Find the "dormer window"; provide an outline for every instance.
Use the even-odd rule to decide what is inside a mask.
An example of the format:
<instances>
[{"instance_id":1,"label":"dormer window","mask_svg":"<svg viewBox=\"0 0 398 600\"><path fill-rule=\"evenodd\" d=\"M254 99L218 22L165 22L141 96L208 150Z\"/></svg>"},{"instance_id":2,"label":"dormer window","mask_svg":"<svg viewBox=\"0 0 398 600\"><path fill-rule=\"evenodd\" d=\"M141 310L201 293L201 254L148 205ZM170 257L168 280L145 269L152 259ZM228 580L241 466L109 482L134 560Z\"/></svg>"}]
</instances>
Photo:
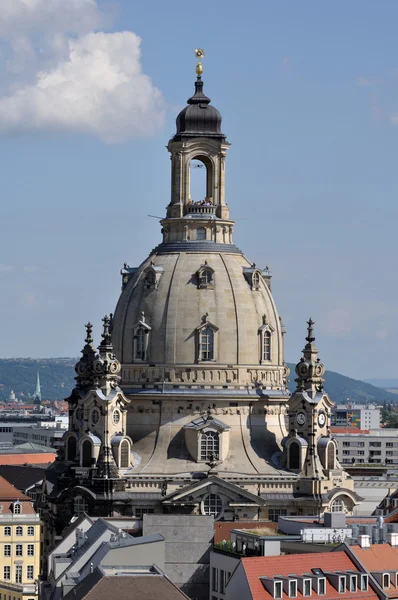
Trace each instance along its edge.
<instances>
[{"instance_id":1,"label":"dormer window","mask_svg":"<svg viewBox=\"0 0 398 600\"><path fill-rule=\"evenodd\" d=\"M383 588L386 589L390 587L390 574L388 573L384 573L383 576Z\"/></svg>"},{"instance_id":2,"label":"dormer window","mask_svg":"<svg viewBox=\"0 0 398 600\"><path fill-rule=\"evenodd\" d=\"M133 338L133 360L139 362L146 362L148 358L149 334L150 336L151 327L146 323L145 318L144 312L142 312L141 319L136 325L133 330L134 333Z\"/></svg>"},{"instance_id":3,"label":"dormer window","mask_svg":"<svg viewBox=\"0 0 398 600\"><path fill-rule=\"evenodd\" d=\"M210 267L206 261L198 270L196 276L197 274L198 287L199 289L208 288L212 288L214 283L214 270Z\"/></svg>"},{"instance_id":4,"label":"dormer window","mask_svg":"<svg viewBox=\"0 0 398 600\"><path fill-rule=\"evenodd\" d=\"M214 331L209 327L205 327L200 333L200 357L201 361L205 361L214 360Z\"/></svg>"},{"instance_id":5,"label":"dormer window","mask_svg":"<svg viewBox=\"0 0 398 600\"><path fill-rule=\"evenodd\" d=\"M263 272L256 267L255 262L249 267L243 267L243 273L248 283L253 291L258 291L261 287L261 282L263 278Z\"/></svg>"},{"instance_id":6,"label":"dormer window","mask_svg":"<svg viewBox=\"0 0 398 600\"><path fill-rule=\"evenodd\" d=\"M271 359L271 333L268 331L266 331L263 336L263 354L262 359L265 361L270 361Z\"/></svg>"},{"instance_id":7,"label":"dormer window","mask_svg":"<svg viewBox=\"0 0 398 600\"><path fill-rule=\"evenodd\" d=\"M22 504L18 501L13 503L13 514L21 514L22 512Z\"/></svg>"},{"instance_id":8,"label":"dormer window","mask_svg":"<svg viewBox=\"0 0 398 600\"><path fill-rule=\"evenodd\" d=\"M360 590L363 591L367 591L368 589L368 575L365 575L361 574L360 577Z\"/></svg>"},{"instance_id":9,"label":"dormer window","mask_svg":"<svg viewBox=\"0 0 398 600\"><path fill-rule=\"evenodd\" d=\"M208 269L204 269L201 274L200 280L200 284L203 285L207 286L208 285L212 282L213 276L212 272Z\"/></svg>"},{"instance_id":10,"label":"dormer window","mask_svg":"<svg viewBox=\"0 0 398 600\"><path fill-rule=\"evenodd\" d=\"M325 595L326 593L326 578L320 577L319 579L318 577L317 594L320 595Z\"/></svg>"},{"instance_id":11,"label":"dormer window","mask_svg":"<svg viewBox=\"0 0 398 600\"><path fill-rule=\"evenodd\" d=\"M272 361L272 336L274 332L274 328L270 326L267 320L266 315L263 315L262 320L263 322L261 326L258 331L259 335L260 355L260 364L263 364Z\"/></svg>"},{"instance_id":12,"label":"dormer window","mask_svg":"<svg viewBox=\"0 0 398 600\"><path fill-rule=\"evenodd\" d=\"M303 596L311 596L312 590L312 580L310 579L304 579L303 582Z\"/></svg>"},{"instance_id":13,"label":"dormer window","mask_svg":"<svg viewBox=\"0 0 398 600\"><path fill-rule=\"evenodd\" d=\"M204 431L201 435L200 459L203 461L210 460L218 460L219 456L219 433L215 431Z\"/></svg>"},{"instance_id":14,"label":"dormer window","mask_svg":"<svg viewBox=\"0 0 398 600\"><path fill-rule=\"evenodd\" d=\"M290 580L288 584L289 596L291 598L296 598L297 596L297 581L295 580Z\"/></svg>"},{"instance_id":15,"label":"dormer window","mask_svg":"<svg viewBox=\"0 0 398 600\"><path fill-rule=\"evenodd\" d=\"M346 591L346 580L344 576L340 576L338 585L339 593L345 593Z\"/></svg>"},{"instance_id":16,"label":"dormer window","mask_svg":"<svg viewBox=\"0 0 398 600\"><path fill-rule=\"evenodd\" d=\"M135 357L136 359L144 361L146 357L146 330L142 327L141 327L137 330L136 337L136 348Z\"/></svg>"},{"instance_id":17,"label":"dormer window","mask_svg":"<svg viewBox=\"0 0 398 600\"><path fill-rule=\"evenodd\" d=\"M153 270L149 270L146 276L146 281L149 286L153 286L155 284L156 280L156 276Z\"/></svg>"},{"instance_id":18,"label":"dormer window","mask_svg":"<svg viewBox=\"0 0 398 600\"><path fill-rule=\"evenodd\" d=\"M350 575L349 584L351 593L352 592L356 592L357 588L357 576L355 575Z\"/></svg>"},{"instance_id":19,"label":"dormer window","mask_svg":"<svg viewBox=\"0 0 398 600\"><path fill-rule=\"evenodd\" d=\"M252 289L254 290L258 290L260 286L260 275L258 271L255 271L252 276Z\"/></svg>"},{"instance_id":20,"label":"dormer window","mask_svg":"<svg viewBox=\"0 0 398 600\"><path fill-rule=\"evenodd\" d=\"M282 593L283 585L281 581L277 581L275 582L274 583L274 598L277 599L281 599L282 597Z\"/></svg>"},{"instance_id":21,"label":"dormer window","mask_svg":"<svg viewBox=\"0 0 398 600\"><path fill-rule=\"evenodd\" d=\"M208 315L206 314L203 318L203 323L197 329L197 362L204 362L216 360L216 339L218 328L208 321Z\"/></svg>"},{"instance_id":22,"label":"dormer window","mask_svg":"<svg viewBox=\"0 0 398 600\"><path fill-rule=\"evenodd\" d=\"M146 289L157 289L161 276L164 271L163 265L157 265L151 260L150 266L145 270L144 275L144 281Z\"/></svg>"}]
</instances>

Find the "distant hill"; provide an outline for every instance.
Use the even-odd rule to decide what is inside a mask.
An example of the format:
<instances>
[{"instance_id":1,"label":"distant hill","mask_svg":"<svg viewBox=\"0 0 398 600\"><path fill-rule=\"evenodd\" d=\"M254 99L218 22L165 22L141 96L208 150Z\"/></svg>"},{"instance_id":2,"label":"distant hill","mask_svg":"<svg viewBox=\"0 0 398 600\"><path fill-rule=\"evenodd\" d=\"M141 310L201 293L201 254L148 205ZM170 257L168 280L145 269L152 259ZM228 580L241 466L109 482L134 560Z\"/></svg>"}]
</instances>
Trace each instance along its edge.
<instances>
[{"instance_id":1,"label":"distant hill","mask_svg":"<svg viewBox=\"0 0 398 600\"><path fill-rule=\"evenodd\" d=\"M14 358L10 359L0 359L0 400L4 400L8 398L11 390L14 390L18 398L22 398L27 400L34 394L36 383L37 371L39 370L41 386L42 399L55 400L60 400L66 398L69 394L74 385L74 365L78 359L72 358L37 359L23 358Z\"/></svg>"},{"instance_id":2,"label":"distant hill","mask_svg":"<svg viewBox=\"0 0 398 600\"><path fill-rule=\"evenodd\" d=\"M332 371L326 371L325 376L325 389L334 403L345 403L348 397L353 402L364 403L373 402L381 405L385 401L388 403L395 403L398 399L397 395L363 381L351 378ZM294 390L295 368L295 364L288 363L291 373L289 378L290 380L289 389Z\"/></svg>"},{"instance_id":3,"label":"distant hill","mask_svg":"<svg viewBox=\"0 0 398 600\"><path fill-rule=\"evenodd\" d=\"M370 380L365 380L365 382L377 387L383 388L388 390L390 388L394 389L398 389L398 379L368 379Z\"/></svg>"},{"instance_id":4,"label":"distant hill","mask_svg":"<svg viewBox=\"0 0 398 600\"><path fill-rule=\"evenodd\" d=\"M0 401L8 398L12 388L18 397L28 399L35 391L37 369L39 370L41 383L42 399L59 400L68 397L74 385L76 358L60 358L42 359L15 358L11 359L0 359ZM369 383L353 379L331 371L326 371L325 378L325 389L335 403L345 403L348 397L351 401L360 402L373 402L382 404L384 400L388 403L394 403L398 401L398 395L374 386ZM291 371L289 388L293 390L295 386L294 379L295 379L294 364L287 363Z\"/></svg>"}]
</instances>

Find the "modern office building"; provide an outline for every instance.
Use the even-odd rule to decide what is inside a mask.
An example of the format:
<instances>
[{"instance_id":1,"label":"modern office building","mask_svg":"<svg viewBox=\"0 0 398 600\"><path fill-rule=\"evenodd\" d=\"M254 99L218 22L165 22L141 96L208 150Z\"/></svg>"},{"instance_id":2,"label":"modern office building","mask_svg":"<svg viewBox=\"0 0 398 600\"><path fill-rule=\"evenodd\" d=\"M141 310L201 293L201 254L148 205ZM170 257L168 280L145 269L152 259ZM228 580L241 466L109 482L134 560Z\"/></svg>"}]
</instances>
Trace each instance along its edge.
<instances>
[{"instance_id":1,"label":"modern office building","mask_svg":"<svg viewBox=\"0 0 398 600\"><path fill-rule=\"evenodd\" d=\"M348 403L344 405L337 405L331 409L331 422L332 426L343 427L354 427L362 430L380 428L381 411L380 408L373 404L363 405Z\"/></svg>"}]
</instances>

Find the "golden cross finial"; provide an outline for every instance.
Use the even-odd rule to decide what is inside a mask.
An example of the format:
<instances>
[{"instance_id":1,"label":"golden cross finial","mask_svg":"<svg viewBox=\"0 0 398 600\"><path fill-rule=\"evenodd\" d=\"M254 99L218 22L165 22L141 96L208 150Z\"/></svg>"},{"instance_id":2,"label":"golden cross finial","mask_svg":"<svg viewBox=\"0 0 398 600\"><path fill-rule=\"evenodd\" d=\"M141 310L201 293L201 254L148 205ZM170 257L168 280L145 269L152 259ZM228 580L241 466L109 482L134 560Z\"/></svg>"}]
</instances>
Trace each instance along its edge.
<instances>
[{"instance_id":1,"label":"golden cross finial","mask_svg":"<svg viewBox=\"0 0 398 600\"><path fill-rule=\"evenodd\" d=\"M202 64L200 59L201 59L204 57L205 53L203 49L198 48L196 49L195 50L195 56L197 57L198 61L196 68L196 73L199 78L200 78L203 72L203 69Z\"/></svg>"}]
</instances>

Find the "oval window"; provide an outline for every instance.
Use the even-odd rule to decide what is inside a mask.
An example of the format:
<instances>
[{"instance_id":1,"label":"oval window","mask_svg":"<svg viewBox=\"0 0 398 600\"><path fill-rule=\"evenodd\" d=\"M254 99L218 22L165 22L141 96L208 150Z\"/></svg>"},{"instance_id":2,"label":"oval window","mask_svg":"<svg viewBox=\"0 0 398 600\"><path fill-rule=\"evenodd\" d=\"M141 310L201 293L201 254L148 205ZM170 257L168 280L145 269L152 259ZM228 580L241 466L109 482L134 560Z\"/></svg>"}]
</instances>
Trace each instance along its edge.
<instances>
[{"instance_id":1,"label":"oval window","mask_svg":"<svg viewBox=\"0 0 398 600\"><path fill-rule=\"evenodd\" d=\"M118 410L114 410L113 415L113 422L116 426L120 421L120 416L121 418L120 411Z\"/></svg>"},{"instance_id":2,"label":"oval window","mask_svg":"<svg viewBox=\"0 0 398 600\"><path fill-rule=\"evenodd\" d=\"M100 419L100 413L98 409L93 409L92 413L91 414L91 421L92 425L97 425Z\"/></svg>"}]
</instances>

